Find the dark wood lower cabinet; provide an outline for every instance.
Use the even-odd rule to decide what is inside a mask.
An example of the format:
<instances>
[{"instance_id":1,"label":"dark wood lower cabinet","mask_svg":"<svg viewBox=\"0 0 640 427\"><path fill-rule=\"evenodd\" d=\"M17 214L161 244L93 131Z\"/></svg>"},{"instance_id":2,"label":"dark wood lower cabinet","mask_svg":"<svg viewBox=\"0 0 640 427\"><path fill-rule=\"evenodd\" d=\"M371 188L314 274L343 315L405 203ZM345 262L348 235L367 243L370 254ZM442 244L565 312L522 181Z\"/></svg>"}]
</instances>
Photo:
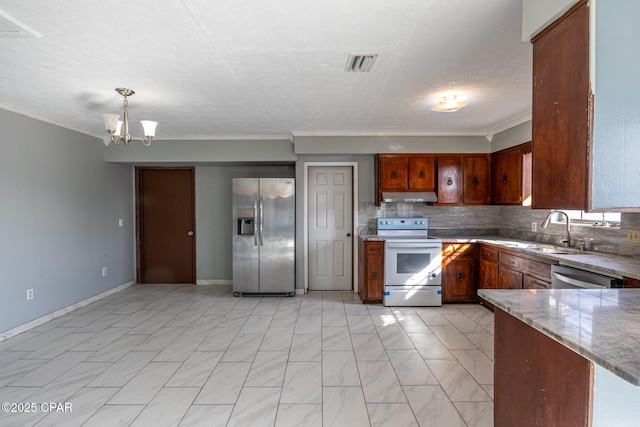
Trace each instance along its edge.
<instances>
[{"instance_id":1,"label":"dark wood lower cabinet","mask_svg":"<svg viewBox=\"0 0 640 427\"><path fill-rule=\"evenodd\" d=\"M585 358L500 309L495 309L495 375L494 426L499 427L528 426L591 426L590 413L591 398L590 389L593 379L593 365Z\"/></svg>"},{"instance_id":2,"label":"dark wood lower cabinet","mask_svg":"<svg viewBox=\"0 0 640 427\"><path fill-rule=\"evenodd\" d=\"M442 272L442 288L443 292L442 299L444 303L465 302L472 302L476 301L476 245L472 244L444 244L443 249Z\"/></svg>"},{"instance_id":3,"label":"dark wood lower cabinet","mask_svg":"<svg viewBox=\"0 0 640 427\"><path fill-rule=\"evenodd\" d=\"M640 280L636 279L630 278L625 277L623 281L623 287L626 288L640 288Z\"/></svg>"},{"instance_id":4,"label":"dark wood lower cabinet","mask_svg":"<svg viewBox=\"0 0 640 427\"><path fill-rule=\"evenodd\" d=\"M384 279L384 241L366 241L359 239L359 273L358 277L359 287L359 294L363 303L379 303L383 301Z\"/></svg>"},{"instance_id":5,"label":"dark wood lower cabinet","mask_svg":"<svg viewBox=\"0 0 640 427\"><path fill-rule=\"evenodd\" d=\"M514 270L501 265L499 268L499 283L498 288L503 289L522 289L523 277L523 273L519 271Z\"/></svg>"}]
</instances>

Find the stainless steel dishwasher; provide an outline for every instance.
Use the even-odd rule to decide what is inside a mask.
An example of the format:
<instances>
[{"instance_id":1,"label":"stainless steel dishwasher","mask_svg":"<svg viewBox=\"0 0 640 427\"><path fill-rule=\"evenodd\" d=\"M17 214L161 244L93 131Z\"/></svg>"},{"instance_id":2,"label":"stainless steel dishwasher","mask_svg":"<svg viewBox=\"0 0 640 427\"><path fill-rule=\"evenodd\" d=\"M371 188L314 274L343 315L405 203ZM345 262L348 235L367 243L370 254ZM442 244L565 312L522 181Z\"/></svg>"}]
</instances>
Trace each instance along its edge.
<instances>
[{"instance_id":1,"label":"stainless steel dishwasher","mask_svg":"<svg viewBox=\"0 0 640 427\"><path fill-rule=\"evenodd\" d=\"M617 288L622 287L622 276L614 277L572 267L561 265L553 265L551 270L552 280L552 289L594 289Z\"/></svg>"}]
</instances>

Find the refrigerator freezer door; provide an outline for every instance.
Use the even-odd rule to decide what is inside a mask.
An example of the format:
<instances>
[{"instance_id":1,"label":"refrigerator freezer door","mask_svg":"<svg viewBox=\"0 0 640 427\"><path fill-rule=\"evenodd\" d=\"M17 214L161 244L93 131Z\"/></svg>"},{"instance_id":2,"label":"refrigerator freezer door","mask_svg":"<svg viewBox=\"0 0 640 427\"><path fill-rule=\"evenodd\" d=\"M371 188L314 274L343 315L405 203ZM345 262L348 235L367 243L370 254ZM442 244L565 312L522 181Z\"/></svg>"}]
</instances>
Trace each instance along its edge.
<instances>
[{"instance_id":1,"label":"refrigerator freezer door","mask_svg":"<svg viewBox=\"0 0 640 427\"><path fill-rule=\"evenodd\" d=\"M293 293L295 289L295 178L260 178L260 204L262 208L260 215L262 222L259 226L260 232L260 274L260 293Z\"/></svg>"},{"instance_id":2,"label":"refrigerator freezer door","mask_svg":"<svg viewBox=\"0 0 640 427\"><path fill-rule=\"evenodd\" d=\"M254 211L254 207L258 207L256 203L259 199L259 179L245 178L240 179L233 179L232 188L233 204L232 202L233 215L234 233L232 237L233 263L233 291L240 293L256 293L260 292L259 283L259 248L257 238L257 234L239 234L237 225L238 221L238 211ZM254 223L257 219L258 218L254 218Z\"/></svg>"}]
</instances>

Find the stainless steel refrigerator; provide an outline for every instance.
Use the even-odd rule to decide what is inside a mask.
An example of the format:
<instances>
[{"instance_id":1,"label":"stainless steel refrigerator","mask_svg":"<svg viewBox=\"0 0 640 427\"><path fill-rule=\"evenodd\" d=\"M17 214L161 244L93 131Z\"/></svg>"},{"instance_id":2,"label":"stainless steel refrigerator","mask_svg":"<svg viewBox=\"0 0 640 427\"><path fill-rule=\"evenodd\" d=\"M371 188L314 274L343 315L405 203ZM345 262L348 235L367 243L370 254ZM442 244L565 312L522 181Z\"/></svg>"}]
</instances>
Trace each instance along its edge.
<instances>
[{"instance_id":1,"label":"stainless steel refrigerator","mask_svg":"<svg viewBox=\"0 0 640 427\"><path fill-rule=\"evenodd\" d=\"M233 289L235 297L245 294L278 294L293 295L295 291L295 178L236 178L232 182L233 230L232 247L233 253Z\"/></svg>"}]
</instances>

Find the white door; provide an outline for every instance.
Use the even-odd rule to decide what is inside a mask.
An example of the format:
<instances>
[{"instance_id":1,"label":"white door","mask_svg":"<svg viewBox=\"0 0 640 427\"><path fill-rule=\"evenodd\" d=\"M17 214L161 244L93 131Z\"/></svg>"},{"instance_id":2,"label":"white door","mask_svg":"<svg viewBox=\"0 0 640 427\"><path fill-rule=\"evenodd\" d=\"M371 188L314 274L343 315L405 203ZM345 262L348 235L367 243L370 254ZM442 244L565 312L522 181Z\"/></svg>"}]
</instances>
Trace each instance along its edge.
<instances>
[{"instance_id":1,"label":"white door","mask_svg":"<svg viewBox=\"0 0 640 427\"><path fill-rule=\"evenodd\" d=\"M317 166L309 168L308 208L309 216L308 220L309 228L309 290L352 290L353 196L353 185L352 168L347 166Z\"/></svg>"}]
</instances>

